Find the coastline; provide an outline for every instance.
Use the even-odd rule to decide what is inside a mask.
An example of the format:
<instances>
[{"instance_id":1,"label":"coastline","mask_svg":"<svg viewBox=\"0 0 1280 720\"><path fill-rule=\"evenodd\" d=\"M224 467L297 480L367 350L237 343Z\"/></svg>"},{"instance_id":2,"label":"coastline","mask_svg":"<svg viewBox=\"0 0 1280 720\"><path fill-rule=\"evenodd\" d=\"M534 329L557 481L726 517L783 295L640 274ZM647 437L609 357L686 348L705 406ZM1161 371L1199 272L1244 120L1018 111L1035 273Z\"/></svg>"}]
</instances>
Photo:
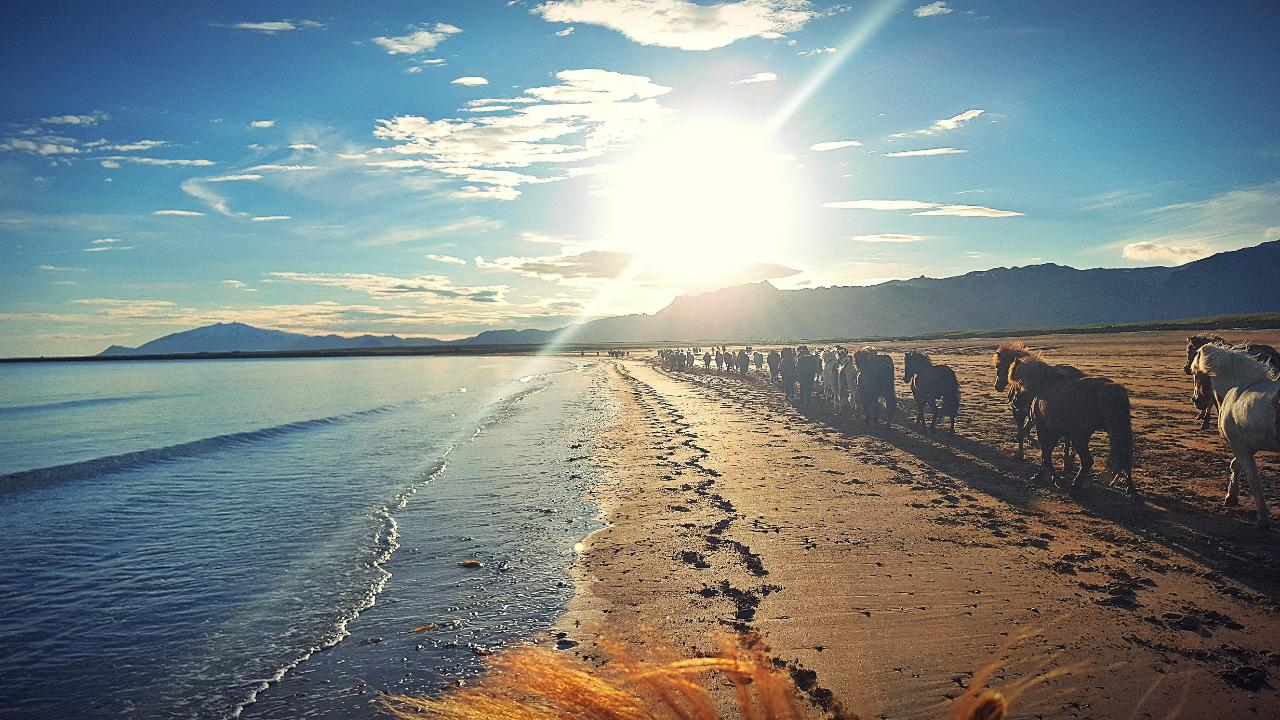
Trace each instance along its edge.
<instances>
[{"instance_id":1,"label":"coastline","mask_svg":"<svg viewBox=\"0 0 1280 720\"><path fill-rule=\"evenodd\" d=\"M1219 507L1225 457L1214 434L1194 432L1178 355L1186 336L1173 332L1034 339L1048 353L1131 386L1140 456L1137 478L1148 500L1138 507L1097 480L1079 499L1027 480L1034 466L1012 458L1006 407L991 389L990 344L956 340L894 344L887 350L921 346L958 370L965 398L957 438L907 428L904 408L890 430L867 431L817 408L798 413L761 375L744 378L714 372L666 373L639 359L614 362L609 382L619 408L614 422L595 438L602 480L591 488L605 526L586 537L571 572L577 590L555 627L568 651L594 663L608 658L600 640L639 656L663 651L687 655L716 648L717 638L734 631L756 631L806 692L815 717L831 697L860 717L942 717L976 671L996 660L996 690L1062 668L1070 673L1037 684L1013 701L1014 716L1085 717L1267 715L1280 710L1280 626L1278 540L1251 532L1251 506L1228 512ZM1277 464L1265 457L1263 473L1272 474Z\"/></svg>"}]
</instances>

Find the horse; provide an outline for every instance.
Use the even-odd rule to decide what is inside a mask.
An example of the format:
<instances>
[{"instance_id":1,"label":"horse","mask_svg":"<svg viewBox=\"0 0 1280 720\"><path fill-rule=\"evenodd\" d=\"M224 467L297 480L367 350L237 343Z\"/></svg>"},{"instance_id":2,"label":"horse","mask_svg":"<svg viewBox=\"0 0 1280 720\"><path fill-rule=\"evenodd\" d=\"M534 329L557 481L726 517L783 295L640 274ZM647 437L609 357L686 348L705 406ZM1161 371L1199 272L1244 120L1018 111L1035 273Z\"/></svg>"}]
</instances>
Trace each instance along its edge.
<instances>
[{"instance_id":1,"label":"horse","mask_svg":"<svg viewBox=\"0 0 1280 720\"><path fill-rule=\"evenodd\" d=\"M781 350L780 357L781 364L780 369L780 376L785 396L790 399L794 397L796 380L796 358L794 349L789 347L785 347Z\"/></svg>"},{"instance_id":2,"label":"horse","mask_svg":"<svg viewBox=\"0 0 1280 720\"><path fill-rule=\"evenodd\" d=\"M851 416L855 414L855 403L857 380L857 373L852 356L842 351L838 371L838 394L838 414Z\"/></svg>"},{"instance_id":3,"label":"horse","mask_svg":"<svg viewBox=\"0 0 1280 720\"><path fill-rule=\"evenodd\" d=\"M767 357L767 361L770 378L774 380L780 380L781 374L781 356L777 350L770 350Z\"/></svg>"},{"instance_id":4,"label":"horse","mask_svg":"<svg viewBox=\"0 0 1280 720\"><path fill-rule=\"evenodd\" d=\"M925 406L929 407L932 413L931 429L935 427L940 416L949 417L951 434L955 434L955 419L959 409L960 393L958 380L953 370L948 365L933 365L930 359L922 353L915 351L908 351L904 357L904 372L902 380L910 386L917 408L917 422L923 430L925 426ZM941 408L937 403L941 399Z\"/></svg>"},{"instance_id":5,"label":"horse","mask_svg":"<svg viewBox=\"0 0 1280 720\"><path fill-rule=\"evenodd\" d=\"M800 404L807 406L810 401L815 380L818 376L819 364L817 356L810 353L807 347L801 346L795 364L797 380L799 385L799 393L798 400Z\"/></svg>"},{"instance_id":6,"label":"horse","mask_svg":"<svg viewBox=\"0 0 1280 720\"><path fill-rule=\"evenodd\" d=\"M1223 504L1230 506L1238 504L1239 475L1243 473L1255 500L1258 529L1263 530L1270 528L1270 514L1265 502L1254 455L1259 451L1280 451L1280 370L1258 361L1249 351L1208 344L1198 349L1191 369L1209 377L1219 409L1218 426L1221 437L1227 441L1233 455L1229 468L1228 492Z\"/></svg>"},{"instance_id":7,"label":"horse","mask_svg":"<svg viewBox=\"0 0 1280 720\"><path fill-rule=\"evenodd\" d=\"M865 421L870 425L879 419L882 399L886 412L886 424L891 423L897 408L896 390L894 384L894 370L891 358L870 347L865 347L854 353L853 360L857 372L856 379L856 404L861 410Z\"/></svg>"},{"instance_id":8,"label":"horse","mask_svg":"<svg viewBox=\"0 0 1280 720\"><path fill-rule=\"evenodd\" d=\"M995 389L1007 393L1008 401L1012 416L1018 448L1016 454L1017 459L1024 459L1024 444L1030 435L1031 406L1033 399L1032 394L1008 385L1009 368L1016 359L1029 357L1043 361L1043 356L1037 352L1029 349L1021 342L999 344L992 358L992 363L996 372ZM1084 377L1084 373L1069 365L1056 365L1062 372L1072 374L1076 377ZM1069 463L1070 445L1064 451L1064 464Z\"/></svg>"},{"instance_id":9,"label":"horse","mask_svg":"<svg viewBox=\"0 0 1280 720\"><path fill-rule=\"evenodd\" d=\"M1186 362L1183 369L1184 374L1193 376L1192 402L1198 411L1197 417L1201 422L1201 430L1207 430L1210 426L1210 417L1217 404L1212 388L1207 377L1201 373L1193 373L1192 364L1200 347L1210 344L1216 344L1225 347L1244 350L1260 361L1280 370L1280 352L1272 346L1247 342L1241 346L1235 346L1219 336L1211 334L1196 334L1188 337L1186 352Z\"/></svg>"},{"instance_id":10,"label":"horse","mask_svg":"<svg viewBox=\"0 0 1280 720\"><path fill-rule=\"evenodd\" d=\"M838 410L838 359L836 353L829 349L822 353L822 393Z\"/></svg>"},{"instance_id":11,"label":"horse","mask_svg":"<svg viewBox=\"0 0 1280 720\"><path fill-rule=\"evenodd\" d=\"M1133 439L1129 396L1126 388L1106 378L1090 376L1076 377L1061 368L1032 357L1023 357L1013 361L1009 370L1009 383L1033 395L1032 413L1040 443L1042 456L1040 478L1046 480L1053 476L1052 451L1060 438L1066 438L1080 459L1080 467L1071 484L1071 491L1076 491L1092 469L1093 460L1088 441L1094 432L1101 430L1107 433L1110 443L1107 466L1113 481L1121 475L1125 476L1130 497L1136 499L1138 491L1133 479Z\"/></svg>"}]
</instances>

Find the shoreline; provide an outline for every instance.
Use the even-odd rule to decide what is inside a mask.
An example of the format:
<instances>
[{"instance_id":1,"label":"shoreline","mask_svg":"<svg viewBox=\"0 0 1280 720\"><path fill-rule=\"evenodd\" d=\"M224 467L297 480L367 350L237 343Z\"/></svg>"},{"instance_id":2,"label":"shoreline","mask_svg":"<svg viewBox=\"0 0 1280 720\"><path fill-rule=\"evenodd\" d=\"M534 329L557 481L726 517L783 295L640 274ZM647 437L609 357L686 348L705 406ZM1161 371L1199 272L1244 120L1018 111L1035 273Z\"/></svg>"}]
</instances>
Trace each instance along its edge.
<instances>
[{"instance_id":1,"label":"shoreline","mask_svg":"<svg viewBox=\"0 0 1280 720\"><path fill-rule=\"evenodd\" d=\"M960 373L964 403L956 438L906 427L906 401L892 429L868 432L816 408L798 412L762 377L712 372L666 373L639 359L614 362L609 381L619 406L614 422L596 437L601 482L590 488L605 526L587 535L571 569L576 592L552 630L567 650L592 663L608 658L600 640L639 656L665 651L685 655L715 649L718 636L737 631L757 632L806 693L815 717L832 698L860 717L941 717L980 667L999 660L995 690L1064 667L1071 673L1034 686L1012 704L1013 716L1128 718L1135 713L1163 717L1180 708L1184 716L1266 714L1280 711L1279 541L1252 534L1250 506L1231 512L1218 508L1226 459L1214 434L1194 432L1179 356L1186 335L1172 332L1140 335L1033 338L1052 355L1131 385L1140 456L1137 478L1148 501L1136 507L1097 480L1078 499L1028 481L1032 463L1012 459L1006 406L992 389L987 344L940 340L893 344L887 349L926 346ZM1264 475L1273 476L1277 464L1263 455Z\"/></svg>"}]
</instances>

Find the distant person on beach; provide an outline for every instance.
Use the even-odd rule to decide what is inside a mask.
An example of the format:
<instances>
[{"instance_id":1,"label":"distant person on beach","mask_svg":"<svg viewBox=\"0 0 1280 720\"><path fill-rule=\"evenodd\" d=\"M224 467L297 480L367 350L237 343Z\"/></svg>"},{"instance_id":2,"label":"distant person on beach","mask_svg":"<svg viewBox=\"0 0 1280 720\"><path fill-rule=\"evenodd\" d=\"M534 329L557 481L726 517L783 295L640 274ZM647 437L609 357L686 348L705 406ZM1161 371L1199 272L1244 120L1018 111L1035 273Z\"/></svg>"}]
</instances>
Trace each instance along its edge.
<instances>
[{"instance_id":1,"label":"distant person on beach","mask_svg":"<svg viewBox=\"0 0 1280 720\"><path fill-rule=\"evenodd\" d=\"M807 347L802 346L796 362L796 371L798 375L799 387L799 394L798 403L808 405L812 392L815 379L818 373L819 367L816 356L810 353Z\"/></svg>"}]
</instances>

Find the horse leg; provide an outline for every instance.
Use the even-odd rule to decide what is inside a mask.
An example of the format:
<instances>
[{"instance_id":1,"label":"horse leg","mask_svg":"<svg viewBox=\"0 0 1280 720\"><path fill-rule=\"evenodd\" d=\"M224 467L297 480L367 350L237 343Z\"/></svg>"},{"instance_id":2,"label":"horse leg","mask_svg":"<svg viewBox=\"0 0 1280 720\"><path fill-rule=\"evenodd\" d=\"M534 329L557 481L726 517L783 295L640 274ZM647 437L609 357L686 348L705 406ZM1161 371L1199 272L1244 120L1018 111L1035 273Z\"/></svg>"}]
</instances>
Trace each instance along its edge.
<instances>
[{"instance_id":1,"label":"horse leg","mask_svg":"<svg viewBox=\"0 0 1280 720\"><path fill-rule=\"evenodd\" d=\"M1093 463L1093 459L1086 440L1073 443L1080 460L1080 467L1073 480L1071 487L1072 492L1076 491L1081 487L1083 482L1090 474Z\"/></svg>"},{"instance_id":2,"label":"horse leg","mask_svg":"<svg viewBox=\"0 0 1280 720\"><path fill-rule=\"evenodd\" d=\"M1270 514L1266 504L1253 452L1238 449L1235 453L1235 460L1249 485L1255 502L1257 517L1256 525L1261 532L1270 529Z\"/></svg>"},{"instance_id":3,"label":"horse leg","mask_svg":"<svg viewBox=\"0 0 1280 720\"><path fill-rule=\"evenodd\" d=\"M925 403L922 398L916 397L917 412L916 423L921 427L919 428L924 429L925 425L924 413Z\"/></svg>"},{"instance_id":4,"label":"horse leg","mask_svg":"<svg viewBox=\"0 0 1280 720\"><path fill-rule=\"evenodd\" d=\"M936 429L939 416L939 411L937 405L936 400L929 400L929 406L932 414L931 429Z\"/></svg>"},{"instance_id":5,"label":"horse leg","mask_svg":"<svg viewBox=\"0 0 1280 720\"><path fill-rule=\"evenodd\" d=\"M1057 441L1056 435L1052 432L1041 426L1037 423L1037 433L1040 439L1041 451L1041 468L1039 473L1036 477L1041 480L1052 482L1054 478L1054 470L1052 458L1052 453Z\"/></svg>"},{"instance_id":6,"label":"horse leg","mask_svg":"<svg viewBox=\"0 0 1280 720\"><path fill-rule=\"evenodd\" d=\"M1238 496L1240 480L1239 476L1240 470L1239 466L1234 456L1229 463L1229 479L1227 493L1224 503L1224 507L1233 507L1238 506L1239 502Z\"/></svg>"},{"instance_id":7,"label":"horse leg","mask_svg":"<svg viewBox=\"0 0 1280 720\"><path fill-rule=\"evenodd\" d=\"M1029 429L1029 417L1025 414L1020 412L1016 405L1011 407L1018 448L1016 454L1016 458L1020 460L1024 458L1024 445Z\"/></svg>"}]
</instances>

